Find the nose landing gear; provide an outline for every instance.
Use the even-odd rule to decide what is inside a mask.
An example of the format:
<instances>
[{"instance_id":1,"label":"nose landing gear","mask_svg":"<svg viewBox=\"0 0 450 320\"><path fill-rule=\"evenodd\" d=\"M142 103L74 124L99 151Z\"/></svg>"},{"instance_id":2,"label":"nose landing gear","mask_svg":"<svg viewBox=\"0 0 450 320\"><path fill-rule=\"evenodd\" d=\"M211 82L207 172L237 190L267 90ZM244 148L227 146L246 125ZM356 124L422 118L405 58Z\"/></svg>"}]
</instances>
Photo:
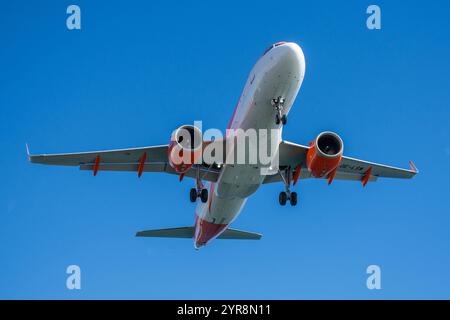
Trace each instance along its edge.
<instances>
[{"instance_id":1,"label":"nose landing gear","mask_svg":"<svg viewBox=\"0 0 450 320\"><path fill-rule=\"evenodd\" d=\"M276 111L275 121L276 125L279 125L281 122L283 126L284 125L287 123L287 115L282 113L284 105L285 99L280 96L279 97L272 99L271 102L272 105Z\"/></svg>"},{"instance_id":2,"label":"nose landing gear","mask_svg":"<svg viewBox=\"0 0 450 320\"><path fill-rule=\"evenodd\" d=\"M275 117L275 122L278 126L280 123L281 121L282 125L285 125L287 122L287 116L285 115L281 115L281 111L278 111L278 112Z\"/></svg>"},{"instance_id":3,"label":"nose landing gear","mask_svg":"<svg viewBox=\"0 0 450 320\"><path fill-rule=\"evenodd\" d=\"M291 169L289 166L288 168L284 170L284 172L279 171L279 173L283 180L285 184L285 191L280 192L279 197L279 201L280 205L285 206L288 200L289 200L291 206L296 206L297 204L298 196L296 192L291 192L290 188L291 174Z\"/></svg>"}]
</instances>

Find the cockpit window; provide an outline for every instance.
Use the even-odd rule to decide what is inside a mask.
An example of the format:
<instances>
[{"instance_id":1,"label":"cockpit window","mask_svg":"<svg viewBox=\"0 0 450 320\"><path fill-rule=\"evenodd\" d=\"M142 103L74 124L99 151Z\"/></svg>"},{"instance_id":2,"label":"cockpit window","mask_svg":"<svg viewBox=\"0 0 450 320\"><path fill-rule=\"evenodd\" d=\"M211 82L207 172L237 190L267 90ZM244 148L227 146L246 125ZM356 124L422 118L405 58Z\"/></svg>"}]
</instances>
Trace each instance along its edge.
<instances>
[{"instance_id":1,"label":"cockpit window","mask_svg":"<svg viewBox=\"0 0 450 320\"><path fill-rule=\"evenodd\" d=\"M273 48L273 45L272 45L266 49L263 54L264 55L268 52Z\"/></svg>"},{"instance_id":2,"label":"cockpit window","mask_svg":"<svg viewBox=\"0 0 450 320\"><path fill-rule=\"evenodd\" d=\"M271 50L271 49L284 44L287 42L281 41L283 42L278 42L273 44L264 51L263 55L264 55Z\"/></svg>"}]
</instances>

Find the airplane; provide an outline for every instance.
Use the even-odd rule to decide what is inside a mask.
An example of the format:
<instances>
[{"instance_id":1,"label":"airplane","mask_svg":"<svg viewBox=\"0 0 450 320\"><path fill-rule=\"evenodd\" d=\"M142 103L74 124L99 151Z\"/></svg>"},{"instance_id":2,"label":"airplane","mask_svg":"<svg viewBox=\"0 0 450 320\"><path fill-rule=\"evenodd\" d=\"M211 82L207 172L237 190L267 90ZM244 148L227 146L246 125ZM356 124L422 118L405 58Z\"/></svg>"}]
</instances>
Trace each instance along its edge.
<instances>
[{"instance_id":1,"label":"airplane","mask_svg":"<svg viewBox=\"0 0 450 320\"><path fill-rule=\"evenodd\" d=\"M301 47L293 42L277 42L267 48L251 70L240 98L235 108L227 129L266 129L275 131L275 136L267 139L276 146L276 150L272 155L278 159L278 165L271 174L263 174L259 165L246 163L240 164L222 162L207 163L193 160L203 152L203 148L214 143L223 149L226 144L233 145L228 134L225 138L212 141L203 141L202 133L197 127L190 125L181 126L172 133L170 143L163 145L113 150L75 153L31 155L27 145L27 154L30 162L51 165L77 166L82 170L91 170L95 177L99 171L123 171L136 172L139 178L145 172L162 172L178 175L180 182L185 176L195 179L196 187L191 189L189 195L191 202L197 202L194 225L180 228L158 229L136 232L137 237L192 238L196 250L216 239L260 240L262 235L258 233L239 230L230 228L230 224L237 218L248 198L264 184L279 182L284 184L284 190L279 193L279 202L283 207L289 201L292 206L296 206L298 199L297 193L291 190L291 186L295 186L298 180L310 178L326 179L330 185L333 180L359 181L365 187L368 182L375 182L379 177L394 178L412 178L419 172L410 160L410 169L403 169L343 156L343 141L337 133L327 131L320 133L307 146L283 140L282 135L283 126L287 124L287 116L297 96L305 75L305 58ZM191 161L179 161L179 155L187 155Z\"/></svg>"}]
</instances>

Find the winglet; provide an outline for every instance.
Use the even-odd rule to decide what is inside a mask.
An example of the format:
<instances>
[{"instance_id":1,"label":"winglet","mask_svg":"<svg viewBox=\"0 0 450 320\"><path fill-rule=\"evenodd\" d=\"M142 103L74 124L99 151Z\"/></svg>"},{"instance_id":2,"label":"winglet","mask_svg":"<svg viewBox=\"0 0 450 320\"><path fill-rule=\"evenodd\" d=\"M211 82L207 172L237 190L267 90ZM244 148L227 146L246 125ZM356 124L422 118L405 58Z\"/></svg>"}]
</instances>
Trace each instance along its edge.
<instances>
[{"instance_id":1,"label":"winglet","mask_svg":"<svg viewBox=\"0 0 450 320\"><path fill-rule=\"evenodd\" d=\"M30 152L28 144L26 142L26 149L28 161L31 161L30 156Z\"/></svg>"},{"instance_id":2,"label":"winglet","mask_svg":"<svg viewBox=\"0 0 450 320\"><path fill-rule=\"evenodd\" d=\"M409 161L409 164L411 169L414 173L418 173L419 172L417 168L412 161Z\"/></svg>"}]
</instances>

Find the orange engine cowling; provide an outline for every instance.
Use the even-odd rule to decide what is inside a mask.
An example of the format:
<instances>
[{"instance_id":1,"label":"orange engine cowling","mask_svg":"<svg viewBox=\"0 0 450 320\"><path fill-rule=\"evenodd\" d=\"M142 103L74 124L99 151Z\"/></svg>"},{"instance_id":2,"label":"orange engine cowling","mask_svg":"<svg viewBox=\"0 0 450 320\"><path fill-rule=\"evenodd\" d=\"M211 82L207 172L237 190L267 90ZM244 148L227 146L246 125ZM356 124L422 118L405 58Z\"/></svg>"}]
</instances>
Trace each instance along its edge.
<instances>
[{"instance_id":1,"label":"orange engine cowling","mask_svg":"<svg viewBox=\"0 0 450 320\"><path fill-rule=\"evenodd\" d=\"M168 160L171 167L178 173L182 174L188 171L192 166L194 164L201 159L202 151L202 133L197 127L190 125L183 125L177 129L172 133L171 140L168 149Z\"/></svg>"},{"instance_id":2,"label":"orange engine cowling","mask_svg":"<svg viewBox=\"0 0 450 320\"><path fill-rule=\"evenodd\" d=\"M327 177L331 174L334 178L334 171L338 166L342 158L343 150L343 141L336 133L330 132L321 132L314 141L310 143L310 148L307 153L306 160L308 169L314 177Z\"/></svg>"}]
</instances>

